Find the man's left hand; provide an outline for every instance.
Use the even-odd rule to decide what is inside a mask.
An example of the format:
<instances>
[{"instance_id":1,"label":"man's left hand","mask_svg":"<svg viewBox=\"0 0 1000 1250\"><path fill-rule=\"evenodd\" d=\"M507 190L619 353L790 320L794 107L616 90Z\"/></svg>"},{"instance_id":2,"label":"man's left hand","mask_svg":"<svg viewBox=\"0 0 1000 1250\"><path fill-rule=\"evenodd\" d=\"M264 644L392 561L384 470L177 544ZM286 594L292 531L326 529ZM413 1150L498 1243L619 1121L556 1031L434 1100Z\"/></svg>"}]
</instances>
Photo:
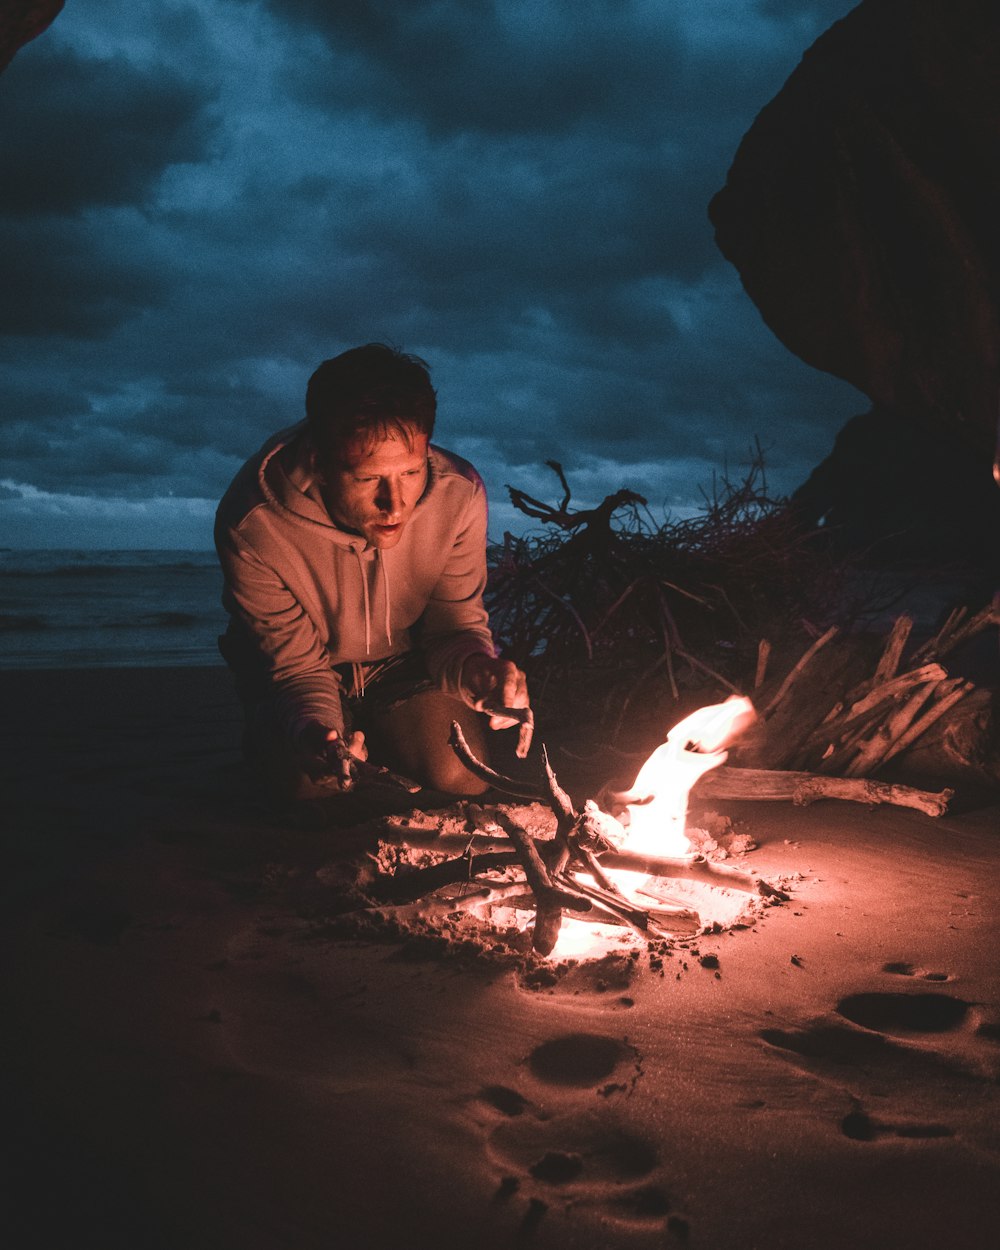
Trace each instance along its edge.
<instances>
[{"instance_id":1,"label":"man's left hand","mask_svg":"<svg viewBox=\"0 0 1000 1250\"><path fill-rule=\"evenodd\" d=\"M477 652L466 659L462 671L462 684L476 710L490 714L490 728L495 729L507 728L522 722L493 713L494 708L528 709L530 705L526 676L512 661L497 658Z\"/></svg>"},{"instance_id":2,"label":"man's left hand","mask_svg":"<svg viewBox=\"0 0 1000 1250\"><path fill-rule=\"evenodd\" d=\"M479 711L489 714L491 729L501 729L519 725L519 733L516 754L519 758L525 758L530 748L533 732L533 717L531 712L525 674L511 661L503 660L481 653L477 653L467 657L462 670L462 684L475 708ZM502 714L505 709L521 711L522 715L516 718Z\"/></svg>"}]
</instances>

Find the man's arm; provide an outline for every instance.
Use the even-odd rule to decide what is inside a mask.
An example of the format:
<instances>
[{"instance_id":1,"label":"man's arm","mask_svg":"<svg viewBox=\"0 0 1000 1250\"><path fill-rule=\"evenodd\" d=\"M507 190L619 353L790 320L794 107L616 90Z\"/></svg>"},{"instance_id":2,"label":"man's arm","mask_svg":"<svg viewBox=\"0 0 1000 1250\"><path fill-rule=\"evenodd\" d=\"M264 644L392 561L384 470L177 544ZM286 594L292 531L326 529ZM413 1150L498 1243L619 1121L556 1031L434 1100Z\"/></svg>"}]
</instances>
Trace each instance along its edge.
<instances>
[{"instance_id":1,"label":"man's arm","mask_svg":"<svg viewBox=\"0 0 1000 1250\"><path fill-rule=\"evenodd\" d=\"M216 544L225 580L223 600L236 632L248 653L246 659L226 656L239 675L260 679L273 701L276 719L290 741L296 743L308 728L314 738L318 728L343 734L344 724L339 678L330 666L329 655L308 615L274 568L264 562L239 534L219 525L216 532Z\"/></svg>"},{"instance_id":2,"label":"man's arm","mask_svg":"<svg viewBox=\"0 0 1000 1250\"><path fill-rule=\"evenodd\" d=\"M425 609L423 643L429 671L439 685L470 705L485 711L492 707L528 708L529 700L525 675L513 662L497 658L483 598L486 582L487 505L483 483L477 480L444 570ZM493 715L490 722L492 728L506 728L517 722Z\"/></svg>"}]
</instances>

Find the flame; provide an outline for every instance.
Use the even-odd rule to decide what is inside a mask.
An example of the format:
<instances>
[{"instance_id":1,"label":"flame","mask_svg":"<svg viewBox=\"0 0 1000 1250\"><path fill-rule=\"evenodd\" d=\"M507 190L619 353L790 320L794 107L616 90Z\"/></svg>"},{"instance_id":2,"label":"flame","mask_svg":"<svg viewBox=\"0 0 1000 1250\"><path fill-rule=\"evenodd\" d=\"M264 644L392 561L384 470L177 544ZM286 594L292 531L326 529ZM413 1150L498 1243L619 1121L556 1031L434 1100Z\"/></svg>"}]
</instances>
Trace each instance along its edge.
<instances>
[{"instance_id":1,"label":"flame","mask_svg":"<svg viewBox=\"0 0 1000 1250\"><path fill-rule=\"evenodd\" d=\"M726 747L757 717L750 699L733 695L720 704L700 708L669 730L666 740L641 767L628 794L633 799L627 806L629 821L627 832L615 823L619 833L627 833L622 848L651 855L682 858L691 855L691 845L685 833L689 791L698 779L727 759ZM556 949L560 958L583 958L621 942L621 930L605 923L588 921L565 914ZM642 872L606 870L626 895L640 891L648 875Z\"/></svg>"},{"instance_id":2,"label":"flame","mask_svg":"<svg viewBox=\"0 0 1000 1250\"><path fill-rule=\"evenodd\" d=\"M731 695L724 703L699 708L668 731L666 740L641 767L629 792L635 798L628 804L629 820L627 846L629 850L658 855L682 857L691 854L691 845L686 835L686 822L689 792L702 775L724 763L727 757L725 747L752 722L756 714L750 699Z\"/></svg>"}]
</instances>

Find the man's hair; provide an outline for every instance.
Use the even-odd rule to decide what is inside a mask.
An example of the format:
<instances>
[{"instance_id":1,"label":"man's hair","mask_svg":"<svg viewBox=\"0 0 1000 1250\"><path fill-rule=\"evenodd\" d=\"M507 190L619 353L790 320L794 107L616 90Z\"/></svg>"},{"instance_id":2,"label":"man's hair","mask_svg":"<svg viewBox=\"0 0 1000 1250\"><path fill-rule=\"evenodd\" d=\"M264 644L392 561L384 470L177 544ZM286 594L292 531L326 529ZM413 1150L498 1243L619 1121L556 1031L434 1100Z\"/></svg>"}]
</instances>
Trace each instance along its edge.
<instances>
[{"instance_id":1,"label":"man's hair","mask_svg":"<svg viewBox=\"0 0 1000 1250\"><path fill-rule=\"evenodd\" d=\"M392 433L407 434L414 429L431 437L436 413L436 394L431 384L427 364L420 358L383 343L371 343L347 351L320 364L309 380L306 395L306 416L322 461L337 460L347 445L359 437L377 439Z\"/></svg>"}]
</instances>

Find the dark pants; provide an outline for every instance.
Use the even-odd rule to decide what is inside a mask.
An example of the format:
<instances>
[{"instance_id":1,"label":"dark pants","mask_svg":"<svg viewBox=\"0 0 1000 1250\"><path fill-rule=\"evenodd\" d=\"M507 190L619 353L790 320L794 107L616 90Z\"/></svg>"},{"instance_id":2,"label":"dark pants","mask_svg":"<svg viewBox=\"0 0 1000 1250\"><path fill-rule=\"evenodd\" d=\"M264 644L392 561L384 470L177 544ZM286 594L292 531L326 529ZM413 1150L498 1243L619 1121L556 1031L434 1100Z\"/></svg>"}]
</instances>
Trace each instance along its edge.
<instances>
[{"instance_id":1,"label":"dark pants","mask_svg":"<svg viewBox=\"0 0 1000 1250\"><path fill-rule=\"evenodd\" d=\"M449 794L475 796L488 788L462 765L448 743L452 722L458 721L473 752L484 761L487 756L485 717L433 686L418 654L410 653L383 665L366 666L363 684L355 678L351 664L340 667L346 738L355 730L364 734L370 762L389 768L433 790ZM328 797L337 793L336 778L313 779L304 770L276 715L271 699L245 700L244 755L256 781L271 800L279 803Z\"/></svg>"}]
</instances>

